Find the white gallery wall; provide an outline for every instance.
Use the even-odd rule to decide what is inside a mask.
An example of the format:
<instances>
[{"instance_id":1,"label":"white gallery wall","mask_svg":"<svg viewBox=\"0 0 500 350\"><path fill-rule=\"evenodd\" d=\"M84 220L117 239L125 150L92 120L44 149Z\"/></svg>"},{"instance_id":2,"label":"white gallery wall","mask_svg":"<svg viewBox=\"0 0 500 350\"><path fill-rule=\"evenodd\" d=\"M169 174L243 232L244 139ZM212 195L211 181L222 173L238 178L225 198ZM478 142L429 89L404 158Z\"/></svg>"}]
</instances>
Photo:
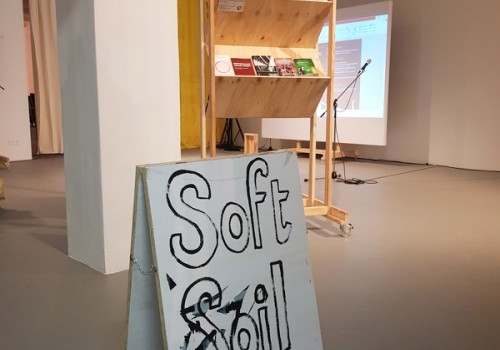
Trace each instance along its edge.
<instances>
[{"instance_id":1,"label":"white gallery wall","mask_svg":"<svg viewBox=\"0 0 500 350\"><path fill-rule=\"evenodd\" d=\"M500 99L496 96L500 90L500 69L496 66L500 60L500 48L497 37L500 30L500 22L497 17L500 12L500 2L493 0L484 0L479 3L465 0L394 0L388 124L387 147L355 146L361 153L361 157L443 165L464 168L487 170L500 170L500 136ZM341 8L377 2L368 0L338 0L337 6Z\"/></svg>"},{"instance_id":2,"label":"white gallery wall","mask_svg":"<svg viewBox=\"0 0 500 350\"><path fill-rule=\"evenodd\" d=\"M132 220L135 165L180 160L180 114L176 2L123 0L56 0L64 133L67 214L68 226L68 251L70 256L104 273L111 273L128 269Z\"/></svg>"},{"instance_id":3,"label":"white gallery wall","mask_svg":"<svg viewBox=\"0 0 500 350\"><path fill-rule=\"evenodd\" d=\"M0 155L7 156L13 161L32 159L28 103L28 93L25 57L25 33L22 1L16 0L0 0L0 84L5 90L0 89Z\"/></svg>"}]
</instances>

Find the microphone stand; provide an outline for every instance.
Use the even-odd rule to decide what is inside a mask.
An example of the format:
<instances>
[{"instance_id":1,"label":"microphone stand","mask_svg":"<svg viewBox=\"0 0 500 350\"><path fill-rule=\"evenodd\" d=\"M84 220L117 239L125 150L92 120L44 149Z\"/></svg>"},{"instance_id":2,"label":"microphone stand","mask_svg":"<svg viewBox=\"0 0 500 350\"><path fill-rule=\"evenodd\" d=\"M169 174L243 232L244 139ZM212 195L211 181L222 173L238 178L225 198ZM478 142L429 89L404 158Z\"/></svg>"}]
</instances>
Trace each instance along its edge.
<instances>
[{"instance_id":1,"label":"microphone stand","mask_svg":"<svg viewBox=\"0 0 500 350\"><path fill-rule=\"evenodd\" d=\"M365 71L366 67L371 63L370 59L358 72L356 76L346 88L342 91L338 97L334 99L333 105L334 111L334 127L333 134L334 132L333 142L334 146L336 144L337 126L337 114L338 100L357 82ZM336 171L334 170L331 175L332 179L336 179L338 177ZM335 167L335 149L333 152L333 164ZM320 118L321 118L326 114L326 110L321 114ZM307 182L307 179L304 180Z\"/></svg>"},{"instance_id":2,"label":"microphone stand","mask_svg":"<svg viewBox=\"0 0 500 350\"><path fill-rule=\"evenodd\" d=\"M346 88L342 91L338 97L334 99L333 105L334 113L334 119L333 142L334 146L336 144L337 126L337 114L338 100L357 82L365 71L366 68L368 64L367 63L364 67L359 70L356 76ZM336 179L337 178L337 174L335 170L334 170L331 175L332 179ZM335 164L335 149L333 152L333 156L334 166Z\"/></svg>"}]
</instances>

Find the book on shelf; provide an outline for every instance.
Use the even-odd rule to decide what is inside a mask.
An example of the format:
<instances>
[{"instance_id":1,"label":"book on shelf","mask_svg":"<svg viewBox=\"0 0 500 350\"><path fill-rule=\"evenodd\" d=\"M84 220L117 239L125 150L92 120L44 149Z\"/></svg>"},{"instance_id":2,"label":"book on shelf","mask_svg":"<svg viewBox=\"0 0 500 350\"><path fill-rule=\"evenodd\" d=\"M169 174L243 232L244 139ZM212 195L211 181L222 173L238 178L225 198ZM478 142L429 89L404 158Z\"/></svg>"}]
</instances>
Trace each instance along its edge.
<instances>
[{"instance_id":1,"label":"book on shelf","mask_svg":"<svg viewBox=\"0 0 500 350\"><path fill-rule=\"evenodd\" d=\"M231 58L232 66L234 71L234 75L241 75L252 76L256 75L254 68L252 64L252 60L249 58Z\"/></svg>"},{"instance_id":2,"label":"book on shelf","mask_svg":"<svg viewBox=\"0 0 500 350\"><path fill-rule=\"evenodd\" d=\"M254 55L253 57L252 55L252 60L255 70L256 74L260 76L277 76L279 75L276 68L275 62L272 56L270 55Z\"/></svg>"},{"instance_id":3,"label":"book on shelf","mask_svg":"<svg viewBox=\"0 0 500 350\"><path fill-rule=\"evenodd\" d=\"M215 75L218 76L234 76L235 74L232 64L231 59L228 55L215 55L214 59L215 63Z\"/></svg>"},{"instance_id":4,"label":"book on shelf","mask_svg":"<svg viewBox=\"0 0 500 350\"><path fill-rule=\"evenodd\" d=\"M276 58L274 59L277 71L280 76L297 76L298 74L294 61L292 58Z\"/></svg>"},{"instance_id":5,"label":"book on shelf","mask_svg":"<svg viewBox=\"0 0 500 350\"><path fill-rule=\"evenodd\" d=\"M298 74L298 75L313 76L317 76L319 75L317 70L312 59L310 58L297 58L299 59L294 59L294 61Z\"/></svg>"}]
</instances>

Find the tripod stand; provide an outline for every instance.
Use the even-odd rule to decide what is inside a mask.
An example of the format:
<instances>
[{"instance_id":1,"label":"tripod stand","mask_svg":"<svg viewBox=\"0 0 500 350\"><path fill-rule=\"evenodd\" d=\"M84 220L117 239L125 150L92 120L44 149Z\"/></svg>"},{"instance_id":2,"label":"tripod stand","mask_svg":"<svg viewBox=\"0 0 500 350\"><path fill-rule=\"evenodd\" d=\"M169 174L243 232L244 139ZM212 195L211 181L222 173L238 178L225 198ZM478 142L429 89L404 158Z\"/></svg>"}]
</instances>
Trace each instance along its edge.
<instances>
[{"instance_id":1,"label":"tripod stand","mask_svg":"<svg viewBox=\"0 0 500 350\"><path fill-rule=\"evenodd\" d=\"M238 130L235 136L233 138L233 118L226 119L223 131L219 145L217 146L219 149L223 149L229 151L236 151L240 150L240 147L236 146L234 143L239 134L243 139L243 132L240 124L238 119L234 118L235 119Z\"/></svg>"}]
</instances>

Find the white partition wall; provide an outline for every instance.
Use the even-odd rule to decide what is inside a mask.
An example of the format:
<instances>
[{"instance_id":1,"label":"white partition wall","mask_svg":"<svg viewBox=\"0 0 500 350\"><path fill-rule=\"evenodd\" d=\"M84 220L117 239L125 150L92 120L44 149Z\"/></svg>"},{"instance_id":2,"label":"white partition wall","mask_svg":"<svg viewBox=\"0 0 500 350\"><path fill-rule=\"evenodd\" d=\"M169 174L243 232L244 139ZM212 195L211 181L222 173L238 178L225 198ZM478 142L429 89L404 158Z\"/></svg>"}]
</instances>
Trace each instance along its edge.
<instances>
[{"instance_id":1,"label":"white partition wall","mask_svg":"<svg viewBox=\"0 0 500 350\"><path fill-rule=\"evenodd\" d=\"M394 0L392 42L391 48L390 97L388 115L387 147L356 146L362 157L377 158L487 170L500 170L500 158L497 153L500 148L500 120L499 116L500 100L497 96L500 89L500 71L496 66L500 56L497 34L500 29L498 19L500 4L497 0L485 0L480 3L469 1L443 0L430 1L418 0ZM337 5L341 8L377 2L377 0L338 0ZM341 139L343 130L339 130Z\"/></svg>"},{"instance_id":2,"label":"white partition wall","mask_svg":"<svg viewBox=\"0 0 500 350\"><path fill-rule=\"evenodd\" d=\"M135 165L176 160L180 158L180 129L177 26L177 3L158 0L144 2L132 0L57 0L57 15L63 116L68 227L68 251L70 256L104 273L111 273L127 269L129 260Z\"/></svg>"},{"instance_id":3,"label":"white partition wall","mask_svg":"<svg viewBox=\"0 0 500 350\"><path fill-rule=\"evenodd\" d=\"M23 10L22 1L14 0L1 0L0 5L0 87L0 134L0 155L9 157L11 161L22 160L32 159L28 105L28 94L25 58L25 35L23 21Z\"/></svg>"}]
</instances>

